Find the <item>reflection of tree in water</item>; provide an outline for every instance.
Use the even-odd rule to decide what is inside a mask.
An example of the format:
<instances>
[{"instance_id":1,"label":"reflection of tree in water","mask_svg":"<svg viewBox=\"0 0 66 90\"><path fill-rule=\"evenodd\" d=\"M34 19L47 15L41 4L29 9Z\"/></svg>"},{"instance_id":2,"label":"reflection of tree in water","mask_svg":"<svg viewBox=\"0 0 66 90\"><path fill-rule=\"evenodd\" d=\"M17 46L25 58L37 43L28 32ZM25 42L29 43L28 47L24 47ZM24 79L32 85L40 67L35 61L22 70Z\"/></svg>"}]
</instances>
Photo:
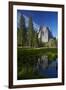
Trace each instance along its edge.
<instances>
[{"instance_id":1,"label":"reflection of tree in water","mask_svg":"<svg viewBox=\"0 0 66 90\"><path fill-rule=\"evenodd\" d=\"M18 66L21 68L20 71L18 70L18 74L19 76L18 76L18 79L30 79L30 78L46 78L45 71L47 71L49 67L49 66L54 66L52 68L54 67L55 68L57 69L56 65L57 66L57 63L54 62L54 60L51 61L49 61L49 59L48 59L48 55L40 55L40 56L38 55L38 56L33 56L31 55L31 56L26 56L26 57L24 57L22 55L23 59L21 60L22 62L20 62L22 64ZM52 62L54 62L54 65L52 65ZM20 74L21 71L21 74ZM52 59L52 58L51 58ZM56 60L56 59L55 59ZM50 62L50 63L49 63ZM55 66L55 67L54 67ZM51 70L50 70L51 71Z\"/></svg>"},{"instance_id":2,"label":"reflection of tree in water","mask_svg":"<svg viewBox=\"0 0 66 90\"><path fill-rule=\"evenodd\" d=\"M32 72L39 71L39 69L41 66L44 70L47 66L48 68L48 56L42 55L44 56L39 56L39 58L36 57L38 56L35 56L31 57L29 61L25 63L26 71L26 72L30 72L30 66L32 70ZM30 61L31 61L31 62L30 63Z\"/></svg>"}]
</instances>

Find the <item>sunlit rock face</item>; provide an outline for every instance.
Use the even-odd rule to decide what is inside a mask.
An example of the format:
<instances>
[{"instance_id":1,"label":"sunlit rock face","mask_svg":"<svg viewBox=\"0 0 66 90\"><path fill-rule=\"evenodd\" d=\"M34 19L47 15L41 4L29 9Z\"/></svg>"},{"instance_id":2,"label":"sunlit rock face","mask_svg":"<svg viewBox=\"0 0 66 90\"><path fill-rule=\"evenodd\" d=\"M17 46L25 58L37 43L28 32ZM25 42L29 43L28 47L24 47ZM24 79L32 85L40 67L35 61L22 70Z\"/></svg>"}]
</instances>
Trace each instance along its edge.
<instances>
[{"instance_id":1,"label":"sunlit rock face","mask_svg":"<svg viewBox=\"0 0 66 90\"><path fill-rule=\"evenodd\" d=\"M42 26L44 27L40 27L38 35L39 40L43 42L48 42L50 38L53 38L52 34L48 27Z\"/></svg>"}]
</instances>

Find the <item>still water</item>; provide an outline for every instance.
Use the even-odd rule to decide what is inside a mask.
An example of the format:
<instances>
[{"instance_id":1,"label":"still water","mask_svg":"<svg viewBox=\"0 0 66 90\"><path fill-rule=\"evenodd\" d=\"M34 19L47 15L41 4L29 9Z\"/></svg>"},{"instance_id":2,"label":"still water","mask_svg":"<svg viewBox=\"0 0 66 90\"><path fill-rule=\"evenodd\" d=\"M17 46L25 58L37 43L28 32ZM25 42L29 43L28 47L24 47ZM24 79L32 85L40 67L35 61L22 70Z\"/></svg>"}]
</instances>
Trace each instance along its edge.
<instances>
[{"instance_id":1,"label":"still water","mask_svg":"<svg viewBox=\"0 0 66 90\"><path fill-rule=\"evenodd\" d=\"M18 74L18 80L23 79L32 79L45 78L57 78L58 70L58 64L57 57L53 58L49 58L51 59L49 61L48 55L42 55L40 56L25 56L27 57L23 56L22 56L20 61L18 63L18 72L17 70Z\"/></svg>"}]
</instances>

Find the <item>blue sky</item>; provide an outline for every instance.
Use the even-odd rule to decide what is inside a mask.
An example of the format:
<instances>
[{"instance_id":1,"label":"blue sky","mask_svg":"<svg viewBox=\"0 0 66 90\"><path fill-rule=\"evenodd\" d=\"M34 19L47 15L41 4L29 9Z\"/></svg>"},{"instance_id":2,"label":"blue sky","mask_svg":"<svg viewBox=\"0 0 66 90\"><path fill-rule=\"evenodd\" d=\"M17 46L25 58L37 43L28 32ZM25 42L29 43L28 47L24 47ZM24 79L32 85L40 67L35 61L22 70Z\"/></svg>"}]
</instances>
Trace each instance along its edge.
<instances>
[{"instance_id":1,"label":"blue sky","mask_svg":"<svg viewBox=\"0 0 66 90\"><path fill-rule=\"evenodd\" d=\"M57 37L57 35L58 33L57 32L58 32L58 13L57 12L51 12L51 11L30 11L30 10L17 10L17 17L19 16L19 14L24 15L25 17L28 17L28 18L31 16L34 23L35 23L36 26L39 28L40 26L46 26L49 27L50 31L51 31L54 37ZM17 18L18 19L18 18ZM27 18L26 18L27 19ZM18 20L17 21L18 21Z\"/></svg>"}]
</instances>

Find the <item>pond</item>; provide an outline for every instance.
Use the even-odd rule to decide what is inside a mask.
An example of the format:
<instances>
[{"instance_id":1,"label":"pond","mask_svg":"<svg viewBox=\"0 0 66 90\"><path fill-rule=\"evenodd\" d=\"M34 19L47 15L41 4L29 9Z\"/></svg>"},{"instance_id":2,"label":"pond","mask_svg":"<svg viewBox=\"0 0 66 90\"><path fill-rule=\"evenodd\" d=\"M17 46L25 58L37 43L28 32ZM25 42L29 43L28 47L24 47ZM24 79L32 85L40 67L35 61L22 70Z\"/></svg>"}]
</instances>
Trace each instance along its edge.
<instances>
[{"instance_id":1,"label":"pond","mask_svg":"<svg viewBox=\"0 0 66 90\"><path fill-rule=\"evenodd\" d=\"M58 65L57 52L51 52L53 53L50 52L46 53L39 51L38 50L39 54L35 53L33 53L35 51L32 51L32 53L25 52L23 51L18 51L18 55L17 66L18 71L17 69L17 78L18 80L27 79L34 79L49 78L57 78L58 74Z\"/></svg>"}]
</instances>

